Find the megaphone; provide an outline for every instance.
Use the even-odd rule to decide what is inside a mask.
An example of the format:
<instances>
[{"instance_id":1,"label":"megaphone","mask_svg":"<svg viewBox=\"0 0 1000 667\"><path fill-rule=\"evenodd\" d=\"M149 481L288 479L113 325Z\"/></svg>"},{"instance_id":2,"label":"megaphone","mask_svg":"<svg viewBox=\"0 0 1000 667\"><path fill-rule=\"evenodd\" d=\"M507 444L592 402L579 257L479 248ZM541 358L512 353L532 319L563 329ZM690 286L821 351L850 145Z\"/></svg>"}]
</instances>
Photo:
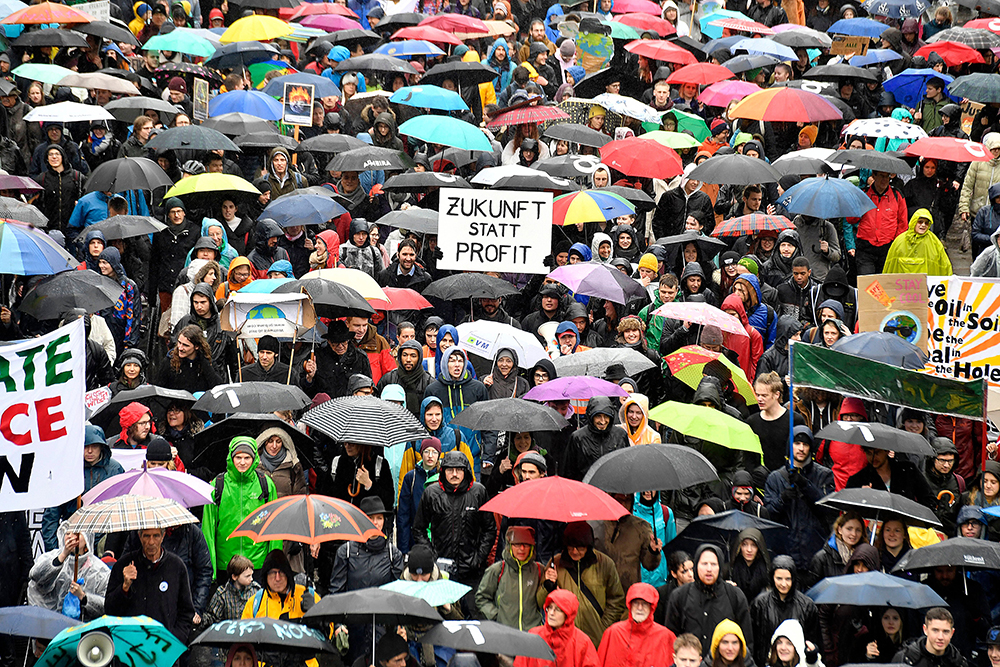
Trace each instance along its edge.
<instances>
[{"instance_id":1,"label":"megaphone","mask_svg":"<svg viewBox=\"0 0 1000 667\"><path fill-rule=\"evenodd\" d=\"M546 351L549 357L553 359L561 356L561 353L556 335L556 331L559 325L559 321L548 321L539 326L537 330L539 336L544 339L546 346Z\"/></svg>"},{"instance_id":2,"label":"megaphone","mask_svg":"<svg viewBox=\"0 0 1000 667\"><path fill-rule=\"evenodd\" d=\"M85 667L106 667L113 659L115 652L115 645L110 635L99 631L93 631L83 636L78 645L77 652L77 660Z\"/></svg>"}]
</instances>

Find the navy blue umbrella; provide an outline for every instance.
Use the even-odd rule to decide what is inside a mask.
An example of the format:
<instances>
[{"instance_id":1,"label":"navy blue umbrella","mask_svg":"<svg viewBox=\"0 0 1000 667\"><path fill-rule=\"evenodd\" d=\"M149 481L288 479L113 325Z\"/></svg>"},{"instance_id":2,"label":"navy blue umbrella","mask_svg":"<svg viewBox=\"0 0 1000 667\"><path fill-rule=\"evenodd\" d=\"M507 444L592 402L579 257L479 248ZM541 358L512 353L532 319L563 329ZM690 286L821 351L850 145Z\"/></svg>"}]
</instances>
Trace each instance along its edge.
<instances>
[{"instance_id":1,"label":"navy blue umbrella","mask_svg":"<svg viewBox=\"0 0 1000 667\"><path fill-rule=\"evenodd\" d=\"M869 572L858 574L853 574L829 577L820 582L805 594L818 604L843 604L857 606L888 607L916 609L948 606L947 602L928 586L880 572Z\"/></svg>"},{"instance_id":2,"label":"navy blue umbrella","mask_svg":"<svg viewBox=\"0 0 1000 667\"><path fill-rule=\"evenodd\" d=\"M0 608L0 634L43 639L53 639L61 630L81 624L80 621L68 617L60 613L36 606L17 606Z\"/></svg>"},{"instance_id":3,"label":"navy blue umbrella","mask_svg":"<svg viewBox=\"0 0 1000 667\"><path fill-rule=\"evenodd\" d=\"M909 18L917 18L918 20L928 5L924 0L866 0L862 6L869 14L888 17L902 21Z\"/></svg>"}]
</instances>

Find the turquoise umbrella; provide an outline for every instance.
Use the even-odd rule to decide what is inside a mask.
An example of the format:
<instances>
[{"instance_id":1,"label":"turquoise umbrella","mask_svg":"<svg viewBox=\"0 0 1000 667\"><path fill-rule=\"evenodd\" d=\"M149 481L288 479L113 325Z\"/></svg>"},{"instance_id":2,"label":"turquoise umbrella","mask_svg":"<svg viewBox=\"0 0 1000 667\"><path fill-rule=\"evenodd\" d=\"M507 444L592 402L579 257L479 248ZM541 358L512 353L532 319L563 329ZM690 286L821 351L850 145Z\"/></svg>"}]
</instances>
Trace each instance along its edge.
<instances>
[{"instance_id":1,"label":"turquoise umbrella","mask_svg":"<svg viewBox=\"0 0 1000 667\"><path fill-rule=\"evenodd\" d=\"M208 40L193 34L175 30L165 35L157 35L151 38L143 45L143 49L147 50L176 52L195 56L210 57L215 53L216 48Z\"/></svg>"},{"instance_id":2,"label":"turquoise umbrella","mask_svg":"<svg viewBox=\"0 0 1000 667\"><path fill-rule=\"evenodd\" d=\"M701 33L711 39L719 39L722 35L724 29L720 26L714 26L710 25L712 21L724 18L732 18L744 20L753 20L741 12L733 11L720 8L711 13L700 18L699 21Z\"/></svg>"},{"instance_id":3,"label":"turquoise umbrella","mask_svg":"<svg viewBox=\"0 0 1000 667\"><path fill-rule=\"evenodd\" d=\"M432 606L436 607L445 604L450 604L457 601L472 589L468 586L455 581L440 579L441 580L422 582L397 580L381 586L380 588L422 599Z\"/></svg>"},{"instance_id":4,"label":"turquoise umbrella","mask_svg":"<svg viewBox=\"0 0 1000 667\"><path fill-rule=\"evenodd\" d=\"M472 124L447 116L426 115L415 117L403 123L399 128L399 134L410 136L426 142L472 151L492 151L492 145L482 130Z\"/></svg>"},{"instance_id":5,"label":"turquoise umbrella","mask_svg":"<svg viewBox=\"0 0 1000 667\"><path fill-rule=\"evenodd\" d=\"M79 664L77 660L77 647L84 636L97 630L110 636L114 644L114 655L128 664L161 665L173 665L187 648L159 622L147 616L123 617L103 616L95 620L65 629L53 638L35 665L39 667L72 667Z\"/></svg>"},{"instance_id":6,"label":"turquoise umbrella","mask_svg":"<svg viewBox=\"0 0 1000 667\"><path fill-rule=\"evenodd\" d=\"M59 65L44 63L26 63L15 68L12 72L16 77L54 85L60 80L74 73L73 71Z\"/></svg>"},{"instance_id":7,"label":"turquoise umbrella","mask_svg":"<svg viewBox=\"0 0 1000 667\"><path fill-rule=\"evenodd\" d=\"M256 279L238 290L243 293L266 294L270 294L276 289L283 284L294 281L290 278L276 278L266 279Z\"/></svg>"}]
</instances>

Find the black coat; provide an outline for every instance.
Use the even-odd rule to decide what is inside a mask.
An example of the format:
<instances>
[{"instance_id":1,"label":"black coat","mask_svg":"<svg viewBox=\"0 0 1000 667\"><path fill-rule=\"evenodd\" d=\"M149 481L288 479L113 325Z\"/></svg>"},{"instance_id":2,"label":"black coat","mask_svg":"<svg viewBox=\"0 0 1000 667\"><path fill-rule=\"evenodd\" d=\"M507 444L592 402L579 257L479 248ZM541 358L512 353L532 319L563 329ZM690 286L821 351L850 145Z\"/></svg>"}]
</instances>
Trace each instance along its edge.
<instances>
[{"instance_id":1,"label":"black coat","mask_svg":"<svg viewBox=\"0 0 1000 667\"><path fill-rule=\"evenodd\" d=\"M714 212L710 196L699 190L694 192L690 197L685 197L682 187L678 187L665 191L658 201L654 213L652 224L654 234L656 238L679 234L684 230L686 220L689 215L694 217L700 221L706 234L714 228Z\"/></svg>"},{"instance_id":2,"label":"black coat","mask_svg":"<svg viewBox=\"0 0 1000 667\"><path fill-rule=\"evenodd\" d=\"M936 503L925 478L913 463L896 458L888 461L891 472L892 493L900 495L928 507L934 507ZM868 465L848 479L846 488L859 488L871 485L872 489L888 490L879 474L872 466Z\"/></svg>"},{"instance_id":3,"label":"black coat","mask_svg":"<svg viewBox=\"0 0 1000 667\"><path fill-rule=\"evenodd\" d=\"M30 570L33 564L31 540L25 512L21 511L0 512L0 563L4 564L0 577L0 606L16 606L22 603L24 592L28 582Z\"/></svg>"},{"instance_id":4,"label":"black coat","mask_svg":"<svg viewBox=\"0 0 1000 667\"><path fill-rule=\"evenodd\" d=\"M413 275L399 273L399 263L398 259L391 262L387 268L380 271L377 276L378 284L383 287L404 288L412 289L418 292L422 292L432 281L430 274L421 266L415 262Z\"/></svg>"},{"instance_id":5,"label":"black coat","mask_svg":"<svg viewBox=\"0 0 1000 667\"><path fill-rule=\"evenodd\" d=\"M152 255L155 259L151 267L149 284L154 291L173 292L178 275L186 260L187 256L200 236L200 227L190 220L186 220L178 226L168 223L165 230L153 236Z\"/></svg>"},{"instance_id":6,"label":"black coat","mask_svg":"<svg viewBox=\"0 0 1000 667\"><path fill-rule=\"evenodd\" d=\"M208 601L208 595L213 582L215 572L205 538L200 529L192 523L168 528L162 544L164 550L179 557L186 567L191 588L192 602L198 614L203 613ZM141 547L137 532L131 531L125 543L124 553L141 552Z\"/></svg>"},{"instance_id":7,"label":"black coat","mask_svg":"<svg viewBox=\"0 0 1000 667\"><path fill-rule=\"evenodd\" d=\"M316 353L317 372L311 382L305 379L304 373L301 386L310 396L314 396L318 393L326 393L332 398L348 396L347 383L351 375L358 373L371 377L372 373L370 363L367 356L352 343L348 345L347 351L341 357L335 354L329 344L322 345L316 348Z\"/></svg>"},{"instance_id":8,"label":"black coat","mask_svg":"<svg viewBox=\"0 0 1000 667\"><path fill-rule=\"evenodd\" d=\"M403 569L403 554L383 536L377 536L363 543L347 542L338 548L329 587L330 594L376 587L400 579Z\"/></svg>"},{"instance_id":9,"label":"black coat","mask_svg":"<svg viewBox=\"0 0 1000 667\"><path fill-rule=\"evenodd\" d=\"M715 628L723 619L730 619L740 625L746 639L749 651L753 651L754 641L747 601L741 590L719 579L713 586L706 586L697 579L693 583L682 585L672 593L667 603L665 618L667 627L677 635L690 632L701 640L704 654L708 653ZM762 640L768 642L770 638Z\"/></svg>"},{"instance_id":10,"label":"black coat","mask_svg":"<svg viewBox=\"0 0 1000 667\"><path fill-rule=\"evenodd\" d=\"M588 401L586 413L588 424L578 429L571 435L563 457L561 476L580 481L593 463L603 455L628 446L629 442L624 430L614 426L614 411L610 398L598 397ZM611 420L604 431L599 430L591 423L595 414L607 414Z\"/></svg>"},{"instance_id":11,"label":"black coat","mask_svg":"<svg viewBox=\"0 0 1000 667\"><path fill-rule=\"evenodd\" d=\"M808 571L803 574L804 587L808 589L824 578L844 574L845 564L835 546L831 546L832 538L812 557Z\"/></svg>"},{"instance_id":12,"label":"black coat","mask_svg":"<svg viewBox=\"0 0 1000 667\"><path fill-rule=\"evenodd\" d=\"M186 644L193 625L194 607L186 567L179 557L165 550L159 562L153 563L146 558L141 550L127 553L116 562L110 573L105 601L105 611L108 615L119 616L147 615L161 623L182 642ZM124 567L131 563L135 563L138 573L127 594L122 588Z\"/></svg>"},{"instance_id":13,"label":"black coat","mask_svg":"<svg viewBox=\"0 0 1000 667\"><path fill-rule=\"evenodd\" d=\"M896 653L891 662L905 664L914 667L968 667L967 661L953 644L949 645L942 656L936 656L929 653L926 649L926 639L923 635L904 644L903 648Z\"/></svg>"},{"instance_id":14,"label":"black coat","mask_svg":"<svg viewBox=\"0 0 1000 667\"><path fill-rule=\"evenodd\" d=\"M818 500L834 491L834 478L831 470L814 462L810 462L800 471L792 475L786 467L779 468L768 475L765 485L764 502L772 520L788 526L797 539L789 540L788 549L797 566L804 570L809 567L812 557L823 545L829 534L829 527L834 517L833 513L815 504Z\"/></svg>"},{"instance_id":15,"label":"black coat","mask_svg":"<svg viewBox=\"0 0 1000 667\"><path fill-rule=\"evenodd\" d=\"M214 368L211 361L198 352L196 358L192 360L181 359L179 370L175 371L171 366L171 354L167 355L161 363L155 384L162 387L173 389L182 389L192 392L205 391L225 382Z\"/></svg>"},{"instance_id":16,"label":"black coat","mask_svg":"<svg viewBox=\"0 0 1000 667\"><path fill-rule=\"evenodd\" d=\"M796 566L785 556L778 556L772 564L770 571L773 582L773 574L776 569L787 569L792 573L793 587L783 601L773 588L765 590L755 597L748 607L752 622L754 636L758 638L754 658L760 664L766 664L770 649L769 642L774 632L781 623L788 619L796 619L802 624L805 639L817 646L821 646L821 638L818 613L816 604L798 589L796 581Z\"/></svg>"},{"instance_id":17,"label":"black coat","mask_svg":"<svg viewBox=\"0 0 1000 667\"><path fill-rule=\"evenodd\" d=\"M312 251L306 248L305 243L307 238L312 239L312 237L308 232L304 232L300 237L293 241L288 240L286 236L279 237L277 245L288 253L290 263L292 264L293 274L297 279L309 271L309 257Z\"/></svg>"}]
</instances>

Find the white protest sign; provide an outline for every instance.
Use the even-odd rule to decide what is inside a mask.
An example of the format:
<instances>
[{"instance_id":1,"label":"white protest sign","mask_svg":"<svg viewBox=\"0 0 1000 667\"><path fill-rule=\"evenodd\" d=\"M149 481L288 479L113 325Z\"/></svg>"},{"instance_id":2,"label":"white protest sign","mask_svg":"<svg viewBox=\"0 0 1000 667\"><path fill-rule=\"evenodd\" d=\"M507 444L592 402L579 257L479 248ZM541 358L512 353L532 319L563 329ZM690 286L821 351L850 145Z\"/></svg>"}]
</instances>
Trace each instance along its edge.
<instances>
[{"instance_id":1,"label":"white protest sign","mask_svg":"<svg viewBox=\"0 0 1000 667\"><path fill-rule=\"evenodd\" d=\"M110 0L95 0L97 1L75 4L72 8L85 12L96 20L110 22Z\"/></svg>"},{"instance_id":2,"label":"white protest sign","mask_svg":"<svg viewBox=\"0 0 1000 667\"><path fill-rule=\"evenodd\" d=\"M77 320L48 335L0 347L0 506L6 511L17 511L59 505L83 493L83 457L85 394L85 334L82 320Z\"/></svg>"},{"instance_id":3,"label":"white protest sign","mask_svg":"<svg viewBox=\"0 0 1000 667\"><path fill-rule=\"evenodd\" d=\"M445 188L440 191L438 245L444 256L437 265L440 269L506 272L517 273L549 273L543 259L551 253L552 223L552 193L512 191L489 191Z\"/></svg>"}]
</instances>

